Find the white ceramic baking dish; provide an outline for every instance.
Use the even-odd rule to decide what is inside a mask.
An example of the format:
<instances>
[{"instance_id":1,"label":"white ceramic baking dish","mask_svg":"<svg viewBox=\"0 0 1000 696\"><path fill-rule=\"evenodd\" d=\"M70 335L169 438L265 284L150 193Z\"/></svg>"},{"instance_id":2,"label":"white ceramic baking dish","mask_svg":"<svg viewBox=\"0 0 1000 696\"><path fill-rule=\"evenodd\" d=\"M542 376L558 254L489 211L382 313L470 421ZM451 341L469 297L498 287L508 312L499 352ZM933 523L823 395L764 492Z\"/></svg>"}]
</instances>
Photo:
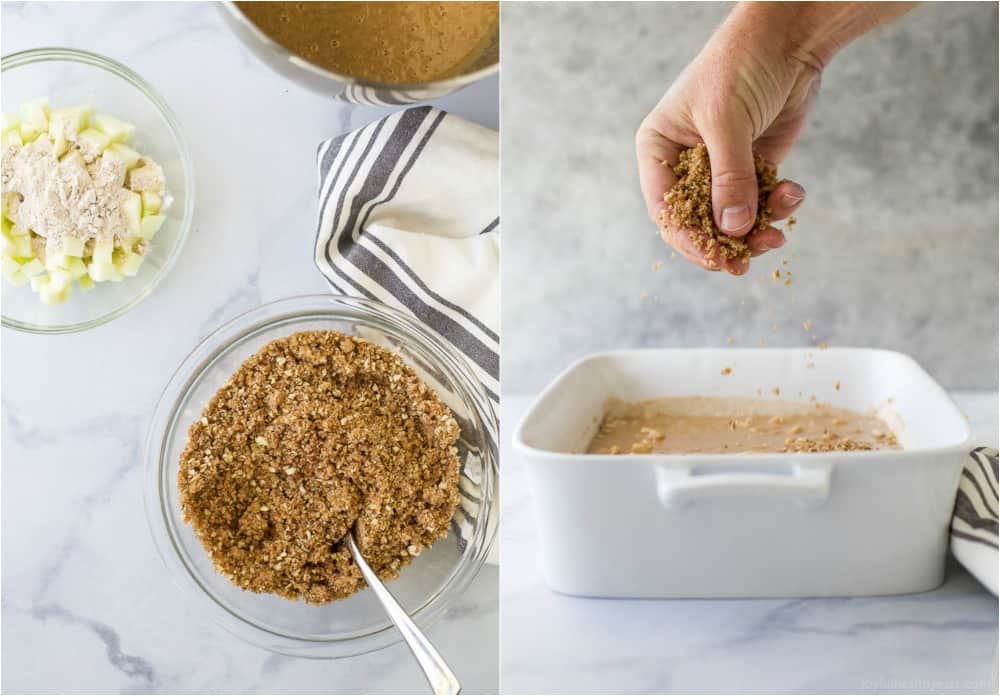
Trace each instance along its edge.
<instances>
[{"instance_id":1,"label":"white ceramic baking dish","mask_svg":"<svg viewBox=\"0 0 1000 696\"><path fill-rule=\"evenodd\" d=\"M950 517L961 471L972 437L968 422L941 387L909 357L890 351L859 349L665 349L610 352L588 356L567 369L538 397L514 432L514 445L526 464L533 496L544 576L551 589L572 595L639 598L856 596L917 592L932 589L943 581ZM875 408L890 424L903 447L902 451L718 455L581 455L594 434L610 396L629 401L670 396L772 396L777 386L782 399L818 400L863 412Z\"/></svg>"}]
</instances>

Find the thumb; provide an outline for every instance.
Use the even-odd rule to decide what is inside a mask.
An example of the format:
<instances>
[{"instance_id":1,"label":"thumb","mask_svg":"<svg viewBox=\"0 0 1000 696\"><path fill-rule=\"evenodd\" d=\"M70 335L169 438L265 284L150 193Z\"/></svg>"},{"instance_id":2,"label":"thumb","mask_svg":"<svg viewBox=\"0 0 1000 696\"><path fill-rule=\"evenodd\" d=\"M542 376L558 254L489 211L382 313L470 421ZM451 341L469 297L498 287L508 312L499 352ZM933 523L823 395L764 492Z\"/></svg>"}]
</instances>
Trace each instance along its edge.
<instances>
[{"instance_id":1,"label":"thumb","mask_svg":"<svg viewBox=\"0 0 1000 696\"><path fill-rule=\"evenodd\" d=\"M757 183L750 133L740 133L737 129L730 128L703 134L710 160L712 176L712 205L716 224L723 233L733 236L743 236L751 230L757 211Z\"/></svg>"}]
</instances>

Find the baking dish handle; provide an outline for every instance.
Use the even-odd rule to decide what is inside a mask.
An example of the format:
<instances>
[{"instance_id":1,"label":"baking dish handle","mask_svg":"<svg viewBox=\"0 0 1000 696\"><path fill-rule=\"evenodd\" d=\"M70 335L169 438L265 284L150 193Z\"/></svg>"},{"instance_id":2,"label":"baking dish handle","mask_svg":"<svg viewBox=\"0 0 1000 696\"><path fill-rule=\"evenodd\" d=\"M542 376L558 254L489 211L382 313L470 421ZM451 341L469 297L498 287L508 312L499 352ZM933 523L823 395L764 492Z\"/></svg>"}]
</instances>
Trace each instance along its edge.
<instances>
[{"instance_id":1,"label":"baking dish handle","mask_svg":"<svg viewBox=\"0 0 1000 696\"><path fill-rule=\"evenodd\" d=\"M793 463L787 473L755 472L750 468L744 472L734 472L729 467L725 471L713 472L711 468L697 469L693 466L681 467L664 465L657 467L657 490L660 501L666 507L680 507L694 502L724 498L740 498L759 497L793 499L803 507L814 507L823 503L829 496L832 476L833 463Z\"/></svg>"}]
</instances>

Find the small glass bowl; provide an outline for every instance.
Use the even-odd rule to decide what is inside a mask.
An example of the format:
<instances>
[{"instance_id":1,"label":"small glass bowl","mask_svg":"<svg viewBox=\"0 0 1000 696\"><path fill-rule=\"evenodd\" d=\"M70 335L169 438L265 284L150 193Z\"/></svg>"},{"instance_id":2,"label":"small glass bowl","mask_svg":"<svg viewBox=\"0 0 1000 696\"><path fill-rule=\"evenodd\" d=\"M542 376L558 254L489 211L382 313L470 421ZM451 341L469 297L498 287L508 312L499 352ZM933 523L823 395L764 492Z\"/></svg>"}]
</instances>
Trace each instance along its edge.
<instances>
[{"instance_id":1,"label":"small glass bowl","mask_svg":"<svg viewBox=\"0 0 1000 696\"><path fill-rule=\"evenodd\" d=\"M409 317L376 301L327 295L293 297L264 305L233 319L208 337L186 358L170 380L154 411L145 451L145 500L148 519L157 549L172 576L207 615L236 636L271 651L303 657L334 658L356 655L380 649L401 639L369 589L320 607L242 590L217 572L194 531L183 521L176 482L179 460L186 443L188 427L198 418L208 401L248 357L272 340L303 330L332 329L371 341L397 352L440 396L460 422L461 498L447 538L438 540L387 586L420 627L425 627L459 597L479 572L496 537L497 516L494 503L498 460L489 435L496 430L496 417L488 397L460 354Z\"/></svg>"},{"instance_id":2,"label":"small glass bowl","mask_svg":"<svg viewBox=\"0 0 1000 696\"><path fill-rule=\"evenodd\" d=\"M162 165L168 193L173 200L165 212L166 219L151 244L138 274L121 282L104 282L83 293L75 287L69 298L61 304L47 307L28 286L16 288L3 281L2 325L24 331L38 333L67 333L89 329L122 315L151 293L176 261L191 227L195 198L195 187L192 162L175 116L162 98L136 73L119 63L94 53L64 48L42 48L4 56L0 61L3 112L17 113L22 102L47 96L51 108L89 104L97 111L106 113L134 124L137 130L129 145Z\"/></svg>"}]
</instances>

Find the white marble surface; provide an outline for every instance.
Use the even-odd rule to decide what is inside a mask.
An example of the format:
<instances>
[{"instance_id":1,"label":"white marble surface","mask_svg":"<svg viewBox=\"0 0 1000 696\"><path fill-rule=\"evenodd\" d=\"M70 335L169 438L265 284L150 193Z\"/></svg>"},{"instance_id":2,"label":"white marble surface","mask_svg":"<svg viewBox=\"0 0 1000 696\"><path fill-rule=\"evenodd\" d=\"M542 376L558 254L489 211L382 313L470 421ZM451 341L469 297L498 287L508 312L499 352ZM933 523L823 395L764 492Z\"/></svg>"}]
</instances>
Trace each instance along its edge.
<instances>
[{"instance_id":1,"label":"white marble surface","mask_svg":"<svg viewBox=\"0 0 1000 696\"><path fill-rule=\"evenodd\" d=\"M523 465L510 446L510 437L531 399L504 394L502 412L503 446L501 665L503 693L997 693L998 601L957 564L950 565L945 585L932 592L908 596L852 599L773 600L614 600L586 599L555 594L545 587L538 564L530 495ZM955 393L983 444L997 445L997 393Z\"/></svg>"},{"instance_id":2,"label":"white marble surface","mask_svg":"<svg viewBox=\"0 0 1000 696\"><path fill-rule=\"evenodd\" d=\"M2 331L2 688L3 692L92 693L130 692L419 693L427 687L405 648L400 645L363 657L337 661L309 661L277 656L242 643L191 610L154 552L142 507L141 448L152 407L172 370L207 332L256 304L296 294L327 291L310 258L316 208L314 151L321 140L377 117L382 111L354 107L305 91L269 71L230 34L212 3L21 4L4 2L2 8L3 54L41 46L67 46L92 50L125 62L152 83L176 111L188 138L197 170L199 203L194 230L176 268L149 299L113 323L82 334L48 337ZM455 608L429 632L470 693L497 691L497 569L489 566ZM497 124L497 82L495 78L438 103L446 109L495 128ZM282 134L280 143L269 144L268 131Z\"/></svg>"}]
</instances>

